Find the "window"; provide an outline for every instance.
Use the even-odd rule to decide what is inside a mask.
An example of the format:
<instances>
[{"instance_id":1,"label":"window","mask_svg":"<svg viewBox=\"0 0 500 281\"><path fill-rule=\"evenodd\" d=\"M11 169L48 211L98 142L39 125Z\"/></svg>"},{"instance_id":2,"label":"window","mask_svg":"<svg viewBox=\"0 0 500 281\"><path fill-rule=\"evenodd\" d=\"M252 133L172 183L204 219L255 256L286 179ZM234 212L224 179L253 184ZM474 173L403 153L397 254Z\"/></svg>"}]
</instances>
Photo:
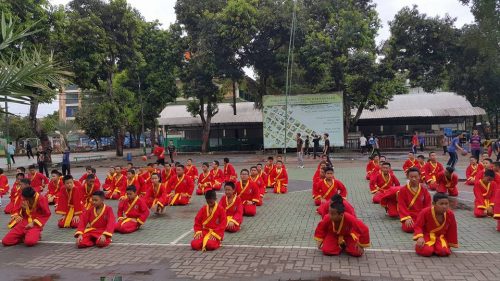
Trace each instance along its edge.
<instances>
[{"instance_id":1,"label":"window","mask_svg":"<svg viewBox=\"0 0 500 281\"><path fill-rule=\"evenodd\" d=\"M67 106L66 109L66 117L69 118L75 117L76 114L78 110L78 106Z\"/></svg>"},{"instance_id":2,"label":"window","mask_svg":"<svg viewBox=\"0 0 500 281\"><path fill-rule=\"evenodd\" d=\"M66 104L77 104L79 103L79 99L78 99L79 97L78 93L66 93Z\"/></svg>"}]
</instances>

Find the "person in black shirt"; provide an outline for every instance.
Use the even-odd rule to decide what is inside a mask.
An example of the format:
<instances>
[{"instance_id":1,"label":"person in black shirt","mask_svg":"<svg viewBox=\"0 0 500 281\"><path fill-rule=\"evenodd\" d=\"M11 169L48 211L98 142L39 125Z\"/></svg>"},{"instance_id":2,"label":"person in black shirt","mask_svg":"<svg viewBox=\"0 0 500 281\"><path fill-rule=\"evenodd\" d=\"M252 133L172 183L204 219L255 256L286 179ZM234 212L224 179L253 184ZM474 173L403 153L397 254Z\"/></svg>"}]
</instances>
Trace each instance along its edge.
<instances>
[{"instance_id":1,"label":"person in black shirt","mask_svg":"<svg viewBox=\"0 0 500 281\"><path fill-rule=\"evenodd\" d=\"M317 135L314 135L313 138L313 156L315 160L318 155L319 149L319 143L321 139L321 137Z\"/></svg>"},{"instance_id":2,"label":"person in black shirt","mask_svg":"<svg viewBox=\"0 0 500 281\"><path fill-rule=\"evenodd\" d=\"M327 157L328 162L331 162L329 158L330 148L329 134L327 133L325 133L324 136L324 144L323 155L326 155Z\"/></svg>"},{"instance_id":3,"label":"person in black shirt","mask_svg":"<svg viewBox=\"0 0 500 281\"><path fill-rule=\"evenodd\" d=\"M176 162L174 160L174 156L176 153L176 148L173 143L173 141L169 141L169 145L167 147L167 151L168 151L171 162L172 163Z\"/></svg>"},{"instance_id":4,"label":"person in black shirt","mask_svg":"<svg viewBox=\"0 0 500 281\"><path fill-rule=\"evenodd\" d=\"M309 136L307 135L304 142L304 155L307 155L309 159L310 153L309 154L310 141Z\"/></svg>"}]
</instances>

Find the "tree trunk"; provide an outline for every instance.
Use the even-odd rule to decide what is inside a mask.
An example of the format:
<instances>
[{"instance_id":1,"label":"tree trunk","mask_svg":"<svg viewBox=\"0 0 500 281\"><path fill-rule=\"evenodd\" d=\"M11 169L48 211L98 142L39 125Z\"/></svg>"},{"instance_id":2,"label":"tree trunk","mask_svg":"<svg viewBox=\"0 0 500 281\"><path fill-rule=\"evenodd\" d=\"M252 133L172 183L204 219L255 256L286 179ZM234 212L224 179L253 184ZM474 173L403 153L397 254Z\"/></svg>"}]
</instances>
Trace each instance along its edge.
<instances>
[{"instance_id":1,"label":"tree trunk","mask_svg":"<svg viewBox=\"0 0 500 281\"><path fill-rule=\"evenodd\" d=\"M156 127L155 127L151 129L150 134L150 139L152 144L157 143L156 136ZM145 140L145 142L147 145L146 141L146 137ZM163 146L163 144L160 145Z\"/></svg>"},{"instance_id":2,"label":"tree trunk","mask_svg":"<svg viewBox=\"0 0 500 281\"><path fill-rule=\"evenodd\" d=\"M39 103L39 101L35 99L31 98L30 104L29 119L30 127L33 133L40 139L40 143L43 149L48 151L47 156L49 160L48 159L48 163L50 166L52 162L51 157L51 152L52 150L50 141L48 135L41 127L39 123L37 118L37 114Z\"/></svg>"},{"instance_id":3,"label":"tree trunk","mask_svg":"<svg viewBox=\"0 0 500 281\"><path fill-rule=\"evenodd\" d=\"M95 139L94 139L96 143L96 151L100 150L99 149L99 142L97 138Z\"/></svg>"},{"instance_id":4,"label":"tree trunk","mask_svg":"<svg viewBox=\"0 0 500 281\"><path fill-rule=\"evenodd\" d=\"M236 98L236 82L233 78L232 83L233 99L233 115L237 115Z\"/></svg>"},{"instance_id":5,"label":"tree trunk","mask_svg":"<svg viewBox=\"0 0 500 281\"><path fill-rule=\"evenodd\" d=\"M211 120L212 116L208 115L205 122L203 122L202 141L202 153L207 153L209 150L209 141L211 126Z\"/></svg>"},{"instance_id":6,"label":"tree trunk","mask_svg":"<svg viewBox=\"0 0 500 281\"><path fill-rule=\"evenodd\" d=\"M120 157L123 156L124 140L125 135L122 128L116 128L114 131L116 147L116 156Z\"/></svg>"}]
</instances>

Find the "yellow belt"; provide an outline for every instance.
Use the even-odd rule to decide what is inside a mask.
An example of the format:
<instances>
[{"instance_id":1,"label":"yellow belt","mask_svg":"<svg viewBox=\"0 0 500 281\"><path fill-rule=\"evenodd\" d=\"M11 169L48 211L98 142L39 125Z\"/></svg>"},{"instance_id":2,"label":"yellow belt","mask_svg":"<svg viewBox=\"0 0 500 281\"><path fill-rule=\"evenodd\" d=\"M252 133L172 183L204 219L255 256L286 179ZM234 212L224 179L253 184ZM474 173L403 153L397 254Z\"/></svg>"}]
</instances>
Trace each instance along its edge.
<instances>
[{"instance_id":1,"label":"yellow belt","mask_svg":"<svg viewBox=\"0 0 500 281\"><path fill-rule=\"evenodd\" d=\"M436 237L437 238L435 233L430 233L430 240L424 244L431 246L435 245L436 241ZM445 240L444 235L440 235L439 238L441 242L443 248L448 248L448 245L446 239Z\"/></svg>"},{"instance_id":2,"label":"yellow belt","mask_svg":"<svg viewBox=\"0 0 500 281\"><path fill-rule=\"evenodd\" d=\"M69 211L66 215L64 222L64 226L65 228L70 227L72 219L73 219L74 211L74 207L70 207Z\"/></svg>"}]
</instances>

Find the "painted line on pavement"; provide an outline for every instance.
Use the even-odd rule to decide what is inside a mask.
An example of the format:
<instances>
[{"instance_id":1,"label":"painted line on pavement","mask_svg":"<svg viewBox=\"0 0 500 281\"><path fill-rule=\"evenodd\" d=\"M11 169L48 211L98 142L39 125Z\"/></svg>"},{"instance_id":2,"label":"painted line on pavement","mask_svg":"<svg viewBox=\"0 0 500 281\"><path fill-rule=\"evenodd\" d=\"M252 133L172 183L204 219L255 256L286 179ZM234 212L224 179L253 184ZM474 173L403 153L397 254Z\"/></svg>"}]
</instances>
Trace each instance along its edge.
<instances>
[{"instance_id":1,"label":"painted line on pavement","mask_svg":"<svg viewBox=\"0 0 500 281\"><path fill-rule=\"evenodd\" d=\"M301 249L314 250L318 247L304 246L290 246L258 245L241 245L223 244L223 247L228 248L244 248L267 249ZM159 246L166 247L164 246L185 247L190 246L190 244L186 244L184 243L180 244L154 243L125 243L117 242L110 245L123 246ZM395 249L373 248L368 248L364 250L368 252L407 253L414 253L414 250L402 249ZM500 251L478 251L460 250L456 250L452 253L461 254L489 254L500 255ZM39 244L57 244L64 245L75 244L75 242L53 241L40 241Z\"/></svg>"},{"instance_id":2,"label":"painted line on pavement","mask_svg":"<svg viewBox=\"0 0 500 281\"><path fill-rule=\"evenodd\" d=\"M170 243L171 245L175 245L176 244L185 237L191 233L192 233L193 230L190 230L186 232Z\"/></svg>"}]
</instances>

